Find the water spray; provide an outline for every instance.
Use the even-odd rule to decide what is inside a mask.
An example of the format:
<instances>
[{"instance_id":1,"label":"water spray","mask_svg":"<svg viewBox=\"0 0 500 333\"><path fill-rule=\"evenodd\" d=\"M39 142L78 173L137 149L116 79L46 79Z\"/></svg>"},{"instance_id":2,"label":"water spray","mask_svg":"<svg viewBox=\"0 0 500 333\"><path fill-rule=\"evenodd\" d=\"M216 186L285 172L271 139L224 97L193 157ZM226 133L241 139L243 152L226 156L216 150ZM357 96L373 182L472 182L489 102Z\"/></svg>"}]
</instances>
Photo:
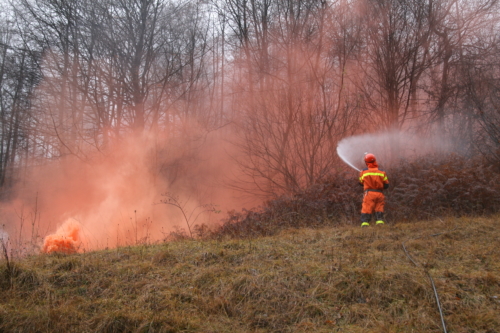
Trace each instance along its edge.
<instances>
[{"instance_id":1,"label":"water spray","mask_svg":"<svg viewBox=\"0 0 500 333\"><path fill-rule=\"evenodd\" d=\"M359 172L364 166L362 162L363 161L362 157L367 154L366 150L371 149L370 144L371 140L368 139L364 136L352 136L341 140L338 144L337 149L337 155L348 165L352 168Z\"/></svg>"},{"instance_id":2,"label":"water spray","mask_svg":"<svg viewBox=\"0 0 500 333\"><path fill-rule=\"evenodd\" d=\"M365 167L362 157L366 154L366 150L374 154L378 160L383 162L385 168L391 165L397 165L402 159L408 160L434 153L446 154L454 151L454 142L449 138L435 134L423 137L417 133L413 133L410 131L393 130L376 133L371 133L352 136L343 139L338 143L337 150L338 156L348 165L355 170L359 171Z\"/></svg>"},{"instance_id":3,"label":"water spray","mask_svg":"<svg viewBox=\"0 0 500 333\"><path fill-rule=\"evenodd\" d=\"M340 158L348 165L354 169L358 171L362 171L361 170L351 163L347 158L348 157L344 155L344 151L342 149L338 149L340 148L340 143L337 147L337 153Z\"/></svg>"}]
</instances>

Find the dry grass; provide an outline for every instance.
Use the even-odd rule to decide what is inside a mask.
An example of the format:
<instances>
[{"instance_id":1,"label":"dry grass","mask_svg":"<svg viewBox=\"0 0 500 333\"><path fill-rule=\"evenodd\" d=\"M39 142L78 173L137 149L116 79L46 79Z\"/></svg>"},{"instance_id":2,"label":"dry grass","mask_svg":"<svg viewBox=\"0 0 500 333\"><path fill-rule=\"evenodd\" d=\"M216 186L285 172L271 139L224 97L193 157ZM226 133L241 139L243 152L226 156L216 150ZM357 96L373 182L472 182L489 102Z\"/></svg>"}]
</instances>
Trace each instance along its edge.
<instances>
[{"instance_id":1,"label":"dry grass","mask_svg":"<svg viewBox=\"0 0 500 333\"><path fill-rule=\"evenodd\" d=\"M69 255L38 255L16 261L8 273L5 261L0 263L0 332L303 332L442 332L441 322L431 286L423 269L428 270L435 280L449 332L498 332L500 325L500 250L498 244L500 224L497 218L467 218L463 217L363 229L356 226L345 226L316 229L287 229L274 236L250 239L202 240L186 240L151 246L129 247L106 251ZM404 240L411 256L422 266L415 267L406 256L401 245ZM444 231L442 235L430 236Z\"/></svg>"}]
</instances>

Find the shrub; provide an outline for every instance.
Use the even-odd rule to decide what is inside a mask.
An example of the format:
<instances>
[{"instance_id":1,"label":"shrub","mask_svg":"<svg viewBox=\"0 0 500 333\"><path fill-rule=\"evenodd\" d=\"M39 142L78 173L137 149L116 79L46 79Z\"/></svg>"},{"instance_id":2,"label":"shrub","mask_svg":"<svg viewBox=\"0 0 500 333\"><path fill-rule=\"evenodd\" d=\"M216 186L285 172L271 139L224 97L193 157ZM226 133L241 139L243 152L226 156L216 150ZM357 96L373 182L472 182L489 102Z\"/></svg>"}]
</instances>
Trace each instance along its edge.
<instances>
[{"instance_id":1,"label":"shrub","mask_svg":"<svg viewBox=\"0 0 500 333\"><path fill-rule=\"evenodd\" d=\"M478 215L492 214L500 211L500 178L498 167L480 159L467 159L454 154L445 157L429 156L409 162L403 161L396 167L386 170L391 184L386 193L386 218L388 223L414 221L447 216ZM218 229L213 232L211 236L247 237L270 236L285 228L318 227L327 225L358 224L363 192L357 181L358 173L352 170L333 174L305 190L292 196L282 196L267 202L257 210L242 210L242 212L231 212Z\"/></svg>"}]
</instances>

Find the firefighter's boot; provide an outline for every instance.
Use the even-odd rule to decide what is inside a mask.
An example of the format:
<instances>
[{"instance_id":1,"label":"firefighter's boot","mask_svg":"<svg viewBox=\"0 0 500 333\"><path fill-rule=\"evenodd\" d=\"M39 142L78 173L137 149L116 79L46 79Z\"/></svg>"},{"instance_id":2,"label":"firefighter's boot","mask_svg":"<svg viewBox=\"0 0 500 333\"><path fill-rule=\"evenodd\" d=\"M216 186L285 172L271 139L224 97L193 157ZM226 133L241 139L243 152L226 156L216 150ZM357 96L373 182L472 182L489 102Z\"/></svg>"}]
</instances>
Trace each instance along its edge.
<instances>
[{"instance_id":1,"label":"firefighter's boot","mask_svg":"<svg viewBox=\"0 0 500 333\"><path fill-rule=\"evenodd\" d=\"M361 215L361 227L366 227L371 225L369 223L371 219L371 214L367 214L363 213Z\"/></svg>"},{"instance_id":2,"label":"firefighter's boot","mask_svg":"<svg viewBox=\"0 0 500 333\"><path fill-rule=\"evenodd\" d=\"M376 225L382 225L386 224L384 222L384 213L382 212L375 212Z\"/></svg>"}]
</instances>

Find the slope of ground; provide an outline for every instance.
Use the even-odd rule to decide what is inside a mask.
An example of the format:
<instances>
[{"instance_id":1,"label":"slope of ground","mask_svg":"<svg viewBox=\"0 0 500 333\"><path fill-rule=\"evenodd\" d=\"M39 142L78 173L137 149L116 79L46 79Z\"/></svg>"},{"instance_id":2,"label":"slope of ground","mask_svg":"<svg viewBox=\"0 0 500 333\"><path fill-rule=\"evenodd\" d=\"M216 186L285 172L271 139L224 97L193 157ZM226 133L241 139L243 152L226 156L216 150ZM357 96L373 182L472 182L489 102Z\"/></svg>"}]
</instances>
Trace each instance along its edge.
<instances>
[{"instance_id":1,"label":"slope of ground","mask_svg":"<svg viewBox=\"0 0 500 333\"><path fill-rule=\"evenodd\" d=\"M449 332L498 332L500 325L500 224L497 218L467 218L463 217L365 228L347 225L314 229L287 229L274 236L251 239L203 240L186 240L162 244L120 248L106 251L68 255L38 255L13 262L0 261L0 332L307 332L443 332L441 319L427 271L433 277L441 304L445 323ZM418 267L412 263L403 249L403 243Z\"/></svg>"}]
</instances>

